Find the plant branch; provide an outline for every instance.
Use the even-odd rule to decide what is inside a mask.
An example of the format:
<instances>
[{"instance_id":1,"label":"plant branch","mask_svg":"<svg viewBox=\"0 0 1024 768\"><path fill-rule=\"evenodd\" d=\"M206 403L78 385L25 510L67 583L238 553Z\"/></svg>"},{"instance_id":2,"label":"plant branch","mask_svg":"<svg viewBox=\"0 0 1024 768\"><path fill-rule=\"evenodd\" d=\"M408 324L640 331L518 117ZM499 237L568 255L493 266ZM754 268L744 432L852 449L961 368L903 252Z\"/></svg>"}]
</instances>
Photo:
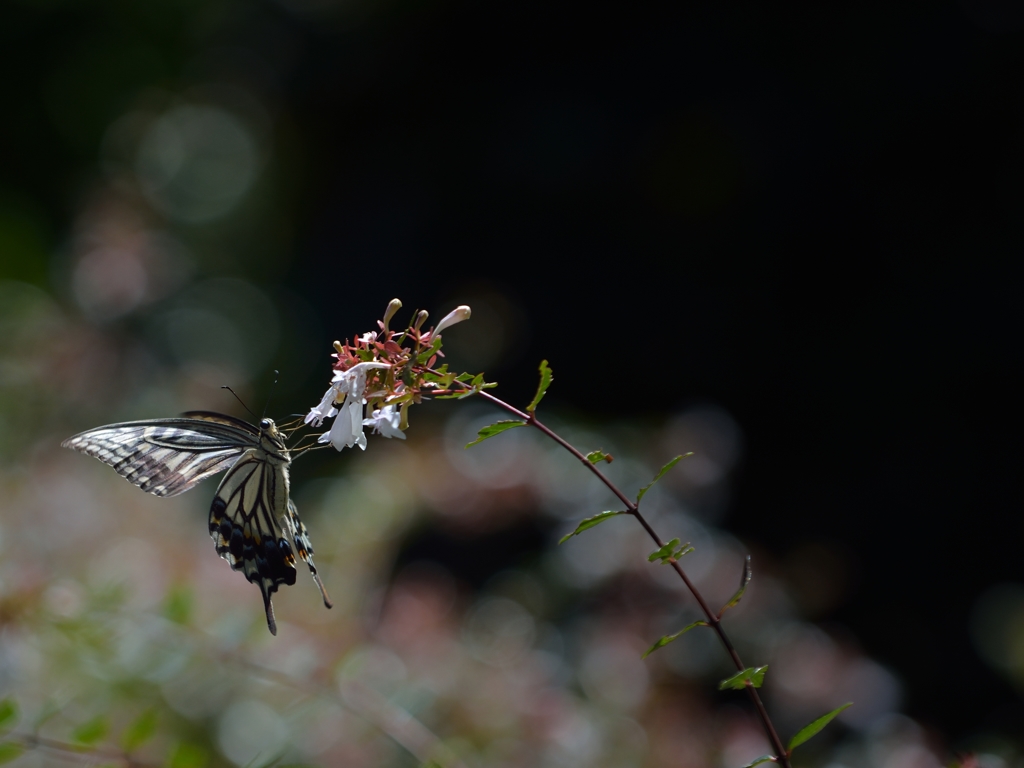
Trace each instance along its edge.
<instances>
[{"instance_id":1,"label":"plant branch","mask_svg":"<svg viewBox=\"0 0 1024 768\"><path fill-rule=\"evenodd\" d=\"M90 763L95 761L97 757L121 763L130 768L157 768L158 764L139 760L124 751L114 748L86 746L43 737L36 734L29 734L13 733L4 738L19 744L26 750L41 749L56 753L65 759Z\"/></svg>"},{"instance_id":2,"label":"plant branch","mask_svg":"<svg viewBox=\"0 0 1024 768\"><path fill-rule=\"evenodd\" d=\"M567 450L599 479L626 507L628 513L635 517L658 547L664 546L664 542L641 513L636 502L628 497L594 464L589 461L585 455L556 433L538 420L533 412L524 412L485 391L478 391L479 396L521 419L529 425L539 430ZM738 671L742 672L746 668L734 646L721 624L719 616L712 611L702 595L674 558L669 558L668 562L677 573L698 603L710 627L715 631ZM786 768L790 768L789 758L780 738L755 687L748 682L745 687L758 714L776 756L776 762Z\"/></svg>"}]
</instances>

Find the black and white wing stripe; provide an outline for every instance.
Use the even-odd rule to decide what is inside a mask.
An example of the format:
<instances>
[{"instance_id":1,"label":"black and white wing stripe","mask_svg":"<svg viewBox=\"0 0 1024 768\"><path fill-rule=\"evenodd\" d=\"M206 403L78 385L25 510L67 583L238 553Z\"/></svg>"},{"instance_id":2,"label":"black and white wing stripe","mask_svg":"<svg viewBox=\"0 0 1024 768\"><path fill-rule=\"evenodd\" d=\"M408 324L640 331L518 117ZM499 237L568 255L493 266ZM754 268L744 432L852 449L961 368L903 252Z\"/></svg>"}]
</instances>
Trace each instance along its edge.
<instances>
[{"instance_id":1,"label":"black and white wing stripe","mask_svg":"<svg viewBox=\"0 0 1024 768\"><path fill-rule=\"evenodd\" d=\"M305 526L298 515L297 507L289 497L288 502L288 515L285 522L301 560L306 563L315 582L321 593L325 605L328 609L333 606L312 559L314 552Z\"/></svg>"},{"instance_id":2,"label":"black and white wing stripe","mask_svg":"<svg viewBox=\"0 0 1024 768\"><path fill-rule=\"evenodd\" d=\"M308 535L289 496L289 450L272 420L263 418L260 429L227 415L205 412L189 412L178 418L119 423L90 430L65 440L61 445L100 459L142 490L163 497L181 494L208 477L227 469L211 505L209 529L220 555L261 589L269 630L276 635L276 624L270 596L283 584L292 585L296 580L295 552L306 562L328 608L332 606L312 560L313 552Z\"/></svg>"},{"instance_id":3,"label":"black and white wing stripe","mask_svg":"<svg viewBox=\"0 0 1024 768\"><path fill-rule=\"evenodd\" d=\"M281 524L289 507L287 463L270 462L264 449L257 447L246 450L222 480L211 506L209 527L219 554L236 570L242 571L248 580L260 588L264 601L268 627L273 635L277 632L271 597L281 584L293 585L296 580L295 556Z\"/></svg>"},{"instance_id":4,"label":"black and white wing stripe","mask_svg":"<svg viewBox=\"0 0 1024 768\"><path fill-rule=\"evenodd\" d=\"M65 440L61 446L92 456L109 465L128 480L145 491L161 497L175 496L189 490L203 480L230 467L244 451L258 441L260 435L243 422L213 414L195 413L187 415L197 418L176 418L120 423L89 430Z\"/></svg>"}]
</instances>

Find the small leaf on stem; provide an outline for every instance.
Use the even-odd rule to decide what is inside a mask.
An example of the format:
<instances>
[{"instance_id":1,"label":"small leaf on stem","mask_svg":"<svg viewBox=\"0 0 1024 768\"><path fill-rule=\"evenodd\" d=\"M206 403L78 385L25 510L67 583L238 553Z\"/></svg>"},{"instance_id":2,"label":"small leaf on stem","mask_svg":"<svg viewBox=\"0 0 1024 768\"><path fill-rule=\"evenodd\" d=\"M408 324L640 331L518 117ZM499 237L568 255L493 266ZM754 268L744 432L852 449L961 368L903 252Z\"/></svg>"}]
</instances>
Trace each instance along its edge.
<instances>
[{"instance_id":1,"label":"small leaf on stem","mask_svg":"<svg viewBox=\"0 0 1024 768\"><path fill-rule=\"evenodd\" d=\"M818 733L830 722L842 712L853 704L853 702L849 702L818 718L802 728L794 735L787 746L787 750L790 752L807 741Z\"/></svg>"},{"instance_id":2,"label":"small leaf on stem","mask_svg":"<svg viewBox=\"0 0 1024 768\"><path fill-rule=\"evenodd\" d=\"M748 682L755 688L761 687L768 665L747 668L740 672L724 680L719 683L719 690L734 689L742 689L746 686Z\"/></svg>"},{"instance_id":3,"label":"small leaf on stem","mask_svg":"<svg viewBox=\"0 0 1024 768\"><path fill-rule=\"evenodd\" d=\"M717 616L721 618L725 611L730 608L735 607L740 601L752 577L751 564L751 556L747 555L744 562L744 567L739 588L725 605L721 609Z\"/></svg>"},{"instance_id":4,"label":"small leaf on stem","mask_svg":"<svg viewBox=\"0 0 1024 768\"><path fill-rule=\"evenodd\" d=\"M428 367L433 367L427 363L433 357L434 357L440 348L442 342L440 336L436 336L433 340L430 347L415 357L415 362L419 364L428 364Z\"/></svg>"},{"instance_id":5,"label":"small leaf on stem","mask_svg":"<svg viewBox=\"0 0 1024 768\"><path fill-rule=\"evenodd\" d=\"M674 538L669 542L663 545L648 557L649 562L654 562L659 559L662 564L668 564L673 560L677 560L683 556L695 550L688 542L680 547L678 538Z\"/></svg>"},{"instance_id":6,"label":"small leaf on stem","mask_svg":"<svg viewBox=\"0 0 1024 768\"><path fill-rule=\"evenodd\" d=\"M126 728L121 737L121 746L126 753L130 753L149 740L155 735L158 723L158 715L155 709L147 709Z\"/></svg>"},{"instance_id":7,"label":"small leaf on stem","mask_svg":"<svg viewBox=\"0 0 1024 768\"><path fill-rule=\"evenodd\" d=\"M23 745L15 742L0 743L0 764L6 763L14 760L21 756L25 750Z\"/></svg>"},{"instance_id":8,"label":"small leaf on stem","mask_svg":"<svg viewBox=\"0 0 1024 768\"><path fill-rule=\"evenodd\" d=\"M573 537L615 516L628 513L625 511L605 511L591 517L586 518L579 523L576 529L559 540L559 545Z\"/></svg>"},{"instance_id":9,"label":"small leaf on stem","mask_svg":"<svg viewBox=\"0 0 1024 768\"><path fill-rule=\"evenodd\" d=\"M757 758L753 761L742 767L745 768L753 768L758 765L762 763L769 762L777 762L777 756L770 754L766 754L768 755L763 755Z\"/></svg>"},{"instance_id":10,"label":"small leaf on stem","mask_svg":"<svg viewBox=\"0 0 1024 768\"><path fill-rule=\"evenodd\" d=\"M677 639L692 629L699 626L709 626L707 622L703 620L699 620L690 624L675 634L664 636L657 641L652 647L645 651L641 658L644 659L652 653Z\"/></svg>"},{"instance_id":11,"label":"small leaf on stem","mask_svg":"<svg viewBox=\"0 0 1024 768\"><path fill-rule=\"evenodd\" d=\"M17 704L12 698L5 698L0 703L0 733L7 731L17 722L19 715Z\"/></svg>"},{"instance_id":12,"label":"small leaf on stem","mask_svg":"<svg viewBox=\"0 0 1024 768\"><path fill-rule=\"evenodd\" d=\"M638 503L652 486L656 483L671 469L682 459L693 455L693 451L686 454L677 456L664 465L659 471L653 480L648 484L639 490L637 498Z\"/></svg>"},{"instance_id":13,"label":"small leaf on stem","mask_svg":"<svg viewBox=\"0 0 1024 768\"><path fill-rule=\"evenodd\" d=\"M71 740L82 746L90 747L96 744L104 738L109 730L109 724L105 716L100 715L84 723L76 728L72 733Z\"/></svg>"},{"instance_id":14,"label":"small leaf on stem","mask_svg":"<svg viewBox=\"0 0 1024 768\"><path fill-rule=\"evenodd\" d=\"M548 364L547 359L542 361L539 367L540 379L537 391L531 403L526 407L526 411L532 414L546 393L548 388L552 382L552 371Z\"/></svg>"},{"instance_id":15,"label":"small leaf on stem","mask_svg":"<svg viewBox=\"0 0 1024 768\"><path fill-rule=\"evenodd\" d=\"M674 538L663 545L657 550L650 554L648 557L649 562L654 562L657 560L661 560L664 564L681 541L677 538Z\"/></svg>"},{"instance_id":16,"label":"small leaf on stem","mask_svg":"<svg viewBox=\"0 0 1024 768\"><path fill-rule=\"evenodd\" d=\"M586 454L586 457L591 464L596 464L602 461L609 463L613 462L613 457L609 454L607 454L600 450L596 450Z\"/></svg>"},{"instance_id":17,"label":"small leaf on stem","mask_svg":"<svg viewBox=\"0 0 1024 768\"><path fill-rule=\"evenodd\" d=\"M519 420L502 420L478 430L478 438L464 446L467 448L474 446L493 436L512 428L526 426L526 422Z\"/></svg>"}]
</instances>

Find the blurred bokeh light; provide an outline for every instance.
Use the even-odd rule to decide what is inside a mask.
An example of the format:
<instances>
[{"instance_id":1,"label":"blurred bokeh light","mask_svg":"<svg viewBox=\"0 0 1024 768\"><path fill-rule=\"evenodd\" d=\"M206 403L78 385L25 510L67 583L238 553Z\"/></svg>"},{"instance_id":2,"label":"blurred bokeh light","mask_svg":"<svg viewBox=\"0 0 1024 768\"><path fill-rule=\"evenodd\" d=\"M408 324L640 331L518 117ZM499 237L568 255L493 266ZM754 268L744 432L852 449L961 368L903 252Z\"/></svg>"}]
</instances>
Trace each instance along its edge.
<instances>
[{"instance_id":1,"label":"blurred bokeh light","mask_svg":"<svg viewBox=\"0 0 1024 768\"><path fill-rule=\"evenodd\" d=\"M753 9L569 14L559 22L550 8L285 0L260 4L156 2L135 5L14 0L2 25L4 131L0 185L0 697L18 702L14 739L49 738L67 749L28 749L15 766L94 759L72 744L82 723L104 723L104 761L140 712L156 712L157 735L138 750L139 763L184 768L285 764L518 768L739 767L770 749L744 697L715 691L731 667L712 633L696 630L642 661L650 643L700 617L672 570L646 561L653 545L630 519L617 518L559 546L578 520L618 504L573 458L529 429L512 430L467 452L463 446L501 413L480 402L431 403L415 409L406 443L371 438L367 452L312 454L294 467L293 491L335 608L327 612L308 576L276 596L279 637L267 635L258 592L217 557L206 533L212 482L174 500L150 498L97 462L58 448L62 438L100 424L206 408L248 417L222 387L229 384L254 412L303 413L324 391L331 340L367 331L392 295L441 315L468 302L474 318L444 334L451 366L494 374L511 398L529 395L540 356L557 368L544 419L579 447L615 455L606 472L625 490L643 486L668 456L694 451L643 500L657 530L695 545L684 567L712 603L728 600L752 551L755 579L726 622L745 660L770 666L764 698L784 735L847 700L856 704L802 751L802 764L836 768L937 768L954 760L984 768L1024 767L1024 586L1017 577L1020 447L1005 451L995 438L1011 431L1004 366L1018 357L1015 282L995 267L974 281L964 254L1019 251L1020 106L1006 107L1021 41L1019 12L992 3L771 17ZM953 256L901 272L890 257L950 244ZM960 434L953 466L921 449ZM1010 195L983 175L995 168L1013 181ZM950 301L937 284L977 293ZM779 260L795 250L809 266Z\"/></svg>"}]
</instances>

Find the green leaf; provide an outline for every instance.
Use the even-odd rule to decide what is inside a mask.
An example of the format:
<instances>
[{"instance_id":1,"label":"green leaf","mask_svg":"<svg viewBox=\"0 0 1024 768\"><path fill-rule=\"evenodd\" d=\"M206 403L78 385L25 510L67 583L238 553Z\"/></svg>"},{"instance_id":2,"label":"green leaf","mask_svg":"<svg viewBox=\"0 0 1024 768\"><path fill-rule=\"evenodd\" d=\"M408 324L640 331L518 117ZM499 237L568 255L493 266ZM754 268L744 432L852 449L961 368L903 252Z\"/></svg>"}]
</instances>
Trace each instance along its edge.
<instances>
[{"instance_id":1,"label":"green leaf","mask_svg":"<svg viewBox=\"0 0 1024 768\"><path fill-rule=\"evenodd\" d=\"M849 702L818 718L802 728L791 739L787 747L790 752L807 741L818 733L830 722L842 712L853 704L853 702Z\"/></svg>"},{"instance_id":2,"label":"green leaf","mask_svg":"<svg viewBox=\"0 0 1024 768\"><path fill-rule=\"evenodd\" d=\"M602 461L609 463L613 460L612 456L600 450L596 450L587 454L586 457L591 464L596 464Z\"/></svg>"},{"instance_id":3,"label":"green leaf","mask_svg":"<svg viewBox=\"0 0 1024 768\"><path fill-rule=\"evenodd\" d=\"M158 715L155 709L147 709L126 728L121 737L121 746L125 752L130 753L151 739L156 733L158 722Z\"/></svg>"},{"instance_id":4,"label":"green leaf","mask_svg":"<svg viewBox=\"0 0 1024 768\"><path fill-rule=\"evenodd\" d=\"M435 368L433 372L429 371L423 372L424 380L431 381L442 380L442 376L444 378L450 377L454 378L456 374L448 372L448 364L446 363Z\"/></svg>"},{"instance_id":5,"label":"green leaf","mask_svg":"<svg viewBox=\"0 0 1024 768\"><path fill-rule=\"evenodd\" d=\"M208 762L208 752L201 746L185 742L181 742L175 746L169 756L166 764L168 768L204 768Z\"/></svg>"},{"instance_id":6,"label":"green leaf","mask_svg":"<svg viewBox=\"0 0 1024 768\"><path fill-rule=\"evenodd\" d=\"M22 744L15 742L0 743L0 764L6 763L14 760L19 757L24 753L25 749Z\"/></svg>"},{"instance_id":7,"label":"green leaf","mask_svg":"<svg viewBox=\"0 0 1024 768\"><path fill-rule=\"evenodd\" d=\"M760 756L753 761L742 767L745 768L753 768L758 765L762 763L769 762L776 762L777 760L776 756L769 754Z\"/></svg>"},{"instance_id":8,"label":"green leaf","mask_svg":"<svg viewBox=\"0 0 1024 768\"><path fill-rule=\"evenodd\" d=\"M747 555L744 562L744 567L739 588L725 605L721 609L718 614L719 619L723 615L726 610L736 606L740 601L752 577L751 564L751 556Z\"/></svg>"},{"instance_id":9,"label":"green leaf","mask_svg":"<svg viewBox=\"0 0 1024 768\"><path fill-rule=\"evenodd\" d=\"M71 740L82 746L93 746L103 739L107 734L109 730L109 724L105 716L100 715L84 723L76 728L72 733Z\"/></svg>"},{"instance_id":10,"label":"green leaf","mask_svg":"<svg viewBox=\"0 0 1024 768\"><path fill-rule=\"evenodd\" d=\"M743 689L749 681L752 686L756 688L761 687L768 665L758 667L750 667L724 680L719 683L719 690L734 689Z\"/></svg>"},{"instance_id":11,"label":"green leaf","mask_svg":"<svg viewBox=\"0 0 1024 768\"><path fill-rule=\"evenodd\" d=\"M189 623L192 614L194 602L194 596L190 587L186 585L174 585L168 593L163 603L163 613L166 618L179 625L185 625Z\"/></svg>"},{"instance_id":12,"label":"green leaf","mask_svg":"<svg viewBox=\"0 0 1024 768\"><path fill-rule=\"evenodd\" d=\"M518 420L502 420L478 430L478 438L465 446L467 449L484 441L509 429L519 427L526 426L526 422Z\"/></svg>"},{"instance_id":13,"label":"green leaf","mask_svg":"<svg viewBox=\"0 0 1024 768\"><path fill-rule=\"evenodd\" d=\"M540 379L537 391L531 403L526 407L526 411L532 414L542 399L545 395L548 388L552 382L552 371L548 364L548 360L542 360L539 367Z\"/></svg>"},{"instance_id":14,"label":"green leaf","mask_svg":"<svg viewBox=\"0 0 1024 768\"><path fill-rule=\"evenodd\" d=\"M670 558L676 560L695 550L689 543L679 546L679 538L675 538L670 541L647 557L650 563L660 559L661 564L668 564L671 562Z\"/></svg>"},{"instance_id":15,"label":"green leaf","mask_svg":"<svg viewBox=\"0 0 1024 768\"><path fill-rule=\"evenodd\" d=\"M591 517L586 518L579 523L576 529L559 540L559 545L573 537L587 530L596 526L617 515L628 514L624 511L605 511Z\"/></svg>"},{"instance_id":16,"label":"green leaf","mask_svg":"<svg viewBox=\"0 0 1024 768\"><path fill-rule=\"evenodd\" d=\"M693 451L686 454L677 456L664 465L659 471L653 480L638 491L637 501L638 503L652 486L657 482L682 459L693 455Z\"/></svg>"},{"instance_id":17,"label":"green leaf","mask_svg":"<svg viewBox=\"0 0 1024 768\"><path fill-rule=\"evenodd\" d=\"M661 637L657 642L642 655L643 660L652 653L677 639L692 629L699 626L709 626L707 622L703 620L698 620L688 625L677 633Z\"/></svg>"},{"instance_id":18,"label":"green leaf","mask_svg":"<svg viewBox=\"0 0 1024 768\"><path fill-rule=\"evenodd\" d=\"M430 347L425 351L416 356L416 362L420 364L425 364L431 357L435 355L440 348L442 343L440 335L434 338L434 339Z\"/></svg>"},{"instance_id":19,"label":"green leaf","mask_svg":"<svg viewBox=\"0 0 1024 768\"><path fill-rule=\"evenodd\" d=\"M648 558L649 562L655 562L657 559L664 563L671 557L673 552L680 542L679 538L674 538L663 545L657 550L649 555Z\"/></svg>"},{"instance_id":20,"label":"green leaf","mask_svg":"<svg viewBox=\"0 0 1024 768\"><path fill-rule=\"evenodd\" d=\"M18 707L15 701L10 698L5 698L0 703L0 733L5 732L15 725L19 717Z\"/></svg>"}]
</instances>

